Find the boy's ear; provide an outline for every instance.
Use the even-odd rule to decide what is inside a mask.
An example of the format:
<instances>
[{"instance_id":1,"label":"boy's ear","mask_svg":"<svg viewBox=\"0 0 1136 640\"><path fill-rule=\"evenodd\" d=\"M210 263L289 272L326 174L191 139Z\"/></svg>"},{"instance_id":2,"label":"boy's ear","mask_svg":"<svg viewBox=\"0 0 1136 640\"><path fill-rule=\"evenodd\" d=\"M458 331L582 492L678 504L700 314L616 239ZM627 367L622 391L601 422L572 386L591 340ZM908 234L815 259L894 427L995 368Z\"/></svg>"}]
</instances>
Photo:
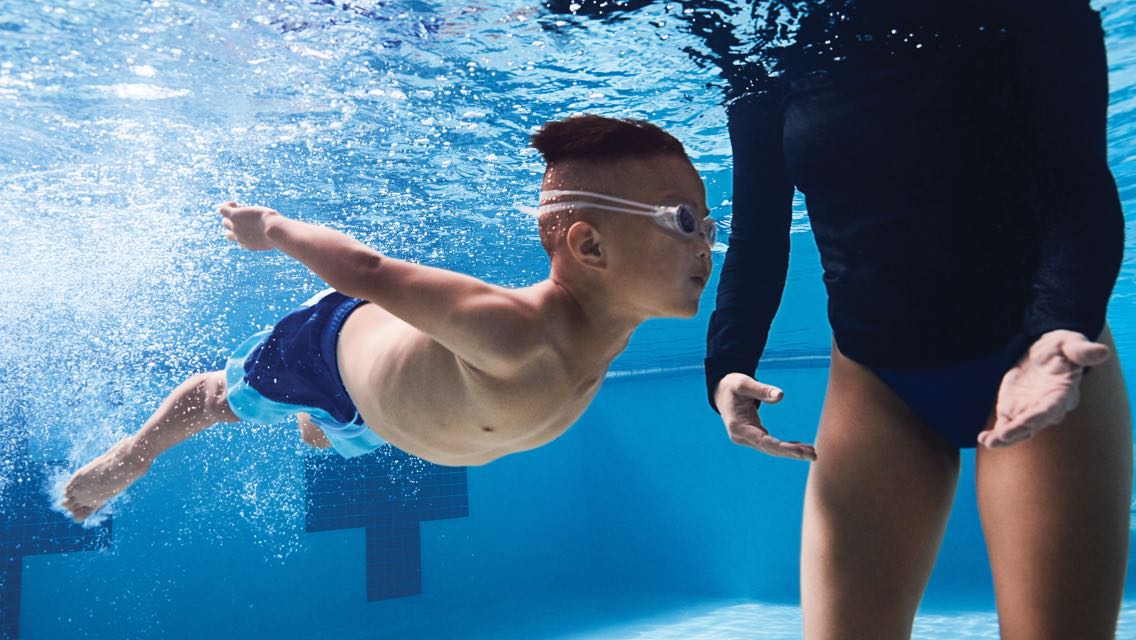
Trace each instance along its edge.
<instances>
[{"instance_id":1,"label":"boy's ear","mask_svg":"<svg viewBox=\"0 0 1136 640\"><path fill-rule=\"evenodd\" d=\"M604 269L607 265L607 254L603 245L600 231L590 223L583 221L576 221L570 226L566 235L566 242L567 248L575 260L583 266L595 269Z\"/></svg>"}]
</instances>

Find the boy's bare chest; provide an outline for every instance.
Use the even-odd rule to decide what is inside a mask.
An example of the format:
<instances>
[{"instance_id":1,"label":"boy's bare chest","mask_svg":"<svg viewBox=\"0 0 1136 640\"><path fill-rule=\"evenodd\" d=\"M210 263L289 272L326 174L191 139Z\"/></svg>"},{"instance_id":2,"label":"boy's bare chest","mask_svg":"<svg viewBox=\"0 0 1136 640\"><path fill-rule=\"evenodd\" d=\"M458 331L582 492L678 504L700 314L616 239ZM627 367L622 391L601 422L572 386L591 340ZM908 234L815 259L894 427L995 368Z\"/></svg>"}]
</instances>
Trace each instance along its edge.
<instances>
[{"instance_id":1,"label":"boy's bare chest","mask_svg":"<svg viewBox=\"0 0 1136 640\"><path fill-rule=\"evenodd\" d=\"M394 445L413 454L441 463L465 464L539 446L563 433L583 413L602 383L603 370L570 374L557 366L536 364L522 373L505 379L481 374L425 336L391 327L391 332L383 336L341 345L341 375L366 424Z\"/></svg>"}]
</instances>

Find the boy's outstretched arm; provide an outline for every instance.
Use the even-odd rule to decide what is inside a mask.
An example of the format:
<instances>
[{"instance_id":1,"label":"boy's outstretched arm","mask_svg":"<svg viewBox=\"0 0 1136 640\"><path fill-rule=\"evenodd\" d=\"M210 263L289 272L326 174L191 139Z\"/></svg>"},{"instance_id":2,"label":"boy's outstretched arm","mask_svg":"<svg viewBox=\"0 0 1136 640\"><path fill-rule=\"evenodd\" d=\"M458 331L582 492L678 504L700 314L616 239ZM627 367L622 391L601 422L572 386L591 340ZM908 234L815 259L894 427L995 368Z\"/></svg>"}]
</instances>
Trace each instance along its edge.
<instances>
[{"instance_id":1,"label":"boy's outstretched arm","mask_svg":"<svg viewBox=\"0 0 1136 640\"><path fill-rule=\"evenodd\" d=\"M290 219L269 208L250 206L242 207L230 202L220 208L226 230L225 237L251 250L279 249L301 262L332 287L343 294L372 301L429 336L475 367L490 373L507 373L527 360L539 345L540 323L536 309L513 290L489 284L468 275L390 258L346 235L335 230Z\"/></svg>"}]
</instances>

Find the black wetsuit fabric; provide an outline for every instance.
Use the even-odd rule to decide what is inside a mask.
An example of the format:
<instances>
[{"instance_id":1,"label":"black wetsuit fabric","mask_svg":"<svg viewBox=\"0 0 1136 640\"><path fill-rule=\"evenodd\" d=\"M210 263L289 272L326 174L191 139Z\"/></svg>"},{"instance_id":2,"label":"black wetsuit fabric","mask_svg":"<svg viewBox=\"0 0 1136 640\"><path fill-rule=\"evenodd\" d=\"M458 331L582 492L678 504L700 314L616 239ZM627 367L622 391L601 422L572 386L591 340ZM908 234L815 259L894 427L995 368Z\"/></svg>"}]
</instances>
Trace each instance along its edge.
<instances>
[{"instance_id":1,"label":"black wetsuit fabric","mask_svg":"<svg viewBox=\"0 0 1136 640\"><path fill-rule=\"evenodd\" d=\"M731 372L754 374L782 295L788 264L793 187L802 191L824 271L830 325L841 352L864 365L895 370L929 370L977 359L1017 342L1024 347L1049 330L1068 329L1098 338L1123 252L1123 216L1106 155L1107 68L1099 16L1085 0L1011 1L867 0L817 6L802 21L794 43L775 52L774 71L733 98L727 110L734 157L733 221L714 311L709 325L705 369L711 404L719 379Z\"/></svg>"}]
</instances>

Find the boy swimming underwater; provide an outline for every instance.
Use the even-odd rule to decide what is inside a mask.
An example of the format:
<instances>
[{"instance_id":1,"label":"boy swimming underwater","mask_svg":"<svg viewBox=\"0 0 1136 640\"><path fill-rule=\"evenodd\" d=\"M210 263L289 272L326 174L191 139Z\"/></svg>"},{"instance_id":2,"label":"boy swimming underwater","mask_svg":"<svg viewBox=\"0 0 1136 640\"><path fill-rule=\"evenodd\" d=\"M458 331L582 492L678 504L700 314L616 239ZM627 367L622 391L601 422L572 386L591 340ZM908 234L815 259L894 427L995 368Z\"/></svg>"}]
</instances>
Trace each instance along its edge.
<instances>
[{"instance_id":1,"label":"boy swimming underwater","mask_svg":"<svg viewBox=\"0 0 1136 640\"><path fill-rule=\"evenodd\" d=\"M546 161L539 208L541 242L551 258L550 278L520 290L498 287L466 275L389 258L336 231L286 218L272 209L230 204L220 207L226 237L253 251L279 249L301 262L333 288L250 339L232 355L225 370L194 375L175 389L140 429L79 470L66 486L63 506L80 522L147 472L158 455L214 423L242 421L273 423L295 414L305 443L333 448L348 458L389 443L418 457L443 465L481 465L507 454L539 447L562 434L583 412L597 392L609 364L625 347L633 330L648 317L693 317L710 272L715 226L706 209L704 186L679 141L652 124L588 115L547 123L531 139Z\"/></svg>"}]
</instances>

